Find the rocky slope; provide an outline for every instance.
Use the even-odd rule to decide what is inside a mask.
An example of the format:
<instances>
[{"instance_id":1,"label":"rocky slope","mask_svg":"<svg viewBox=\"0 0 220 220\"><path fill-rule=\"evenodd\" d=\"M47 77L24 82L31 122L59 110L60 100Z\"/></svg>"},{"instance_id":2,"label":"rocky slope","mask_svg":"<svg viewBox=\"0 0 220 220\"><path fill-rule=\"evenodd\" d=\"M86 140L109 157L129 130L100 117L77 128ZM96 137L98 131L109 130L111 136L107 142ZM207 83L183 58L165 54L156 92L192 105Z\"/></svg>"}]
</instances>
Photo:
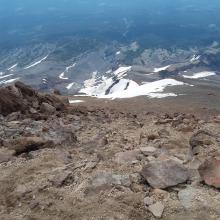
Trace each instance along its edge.
<instances>
[{"instance_id":1,"label":"rocky slope","mask_svg":"<svg viewBox=\"0 0 220 220\"><path fill-rule=\"evenodd\" d=\"M42 94L17 81L15 85L0 89L0 183L0 214L2 220L15 219L40 219L113 220L126 220L155 219L159 218L167 220L180 219L220 219L219 207L220 203L220 172L220 116L212 115L205 120L196 115L179 112L172 114L148 112L141 111L136 114L129 112L125 107L117 108L93 106L87 106L79 104L69 105L67 98L54 94Z\"/></svg>"}]
</instances>

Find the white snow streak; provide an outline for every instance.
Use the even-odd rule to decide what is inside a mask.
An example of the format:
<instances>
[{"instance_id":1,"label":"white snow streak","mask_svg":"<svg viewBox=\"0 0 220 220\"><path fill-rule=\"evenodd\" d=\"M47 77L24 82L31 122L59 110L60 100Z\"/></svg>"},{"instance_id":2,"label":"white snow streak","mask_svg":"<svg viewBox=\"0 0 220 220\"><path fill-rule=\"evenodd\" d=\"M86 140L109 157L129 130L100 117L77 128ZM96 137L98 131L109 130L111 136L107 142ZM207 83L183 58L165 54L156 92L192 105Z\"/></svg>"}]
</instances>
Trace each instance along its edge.
<instances>
[{"instance_id":1,"label":"white snow streak","mask_svg":"<svg viewBox=\"0 0 220 220\"><path fill-rule=\"evenodd\" d=\"M24 68L25 70L33 67L41 63L47 59L49 55L46 56L40 60Z\"/></svg>"},{"instance_id":2,"label":"white snow streak","mask_svg":"<svg viewBox=\"0 0 220 220\"><path fill-rule=\"evenodd\" d=\"M184 78L195 79L204 78L209 76L213 76L217 74L214 72L205 71L203 72L196 73L191 76L187 75L183 75Z\"/></svg>"},{"instance_id":3,"label":"white snow streak","mask_svg":"<svg viewBox=\"0 0 220 220\"><path fill-rule=\"evenodd\" d=\"M3 79L11 76L15 74L7 74L9 75L0 76L0 79Z\"/></svg>"},{"instance_id":4,"label":"white snow streak","mask_svg":"<svg viewBox=\"0 0 220 220\"><path fill-rule=\"evenodd\" d=\"M59 77L61 79L63 79L66 80L70 78L66 77L65 78L65 73L68 73L70 69L75 67L76 65L76 63L75 63L71 65L67 67L66 67L65 71L60 74Z\"/></svg>"},{"instance_id":5,"label":"white snow streak","mask_svg":"<svg viewBox=\"0 0 220 220\"><path fill-rule=\"evenodd\" d=\"M15 64L13 65L6 70L10 71L13 71L14 68L17 67L18 64Z\"/></svg>"},{"instance_id":6,"label":"white snow streak","mask_svg":"<svg viewBox=\"0 0 220 220\"><path fill-rule=\"evenodd\" d=\"M19 78L13 78L15 79L5 80L1 81L0 84L1 85L2 84L6 84L11 83L15 81L19 80Z\"/></svg>"},{"instance_id":7,"label":"white snow streak","mask_svg":"<svg viewBox=\"0 0 220 220\"><path fill-rule=\"evenodd\" d=\"M74 82L69 84L66 86L66 90L67 88L68 90L72 88L75 83Z\"/></svg>"}]
</instances>

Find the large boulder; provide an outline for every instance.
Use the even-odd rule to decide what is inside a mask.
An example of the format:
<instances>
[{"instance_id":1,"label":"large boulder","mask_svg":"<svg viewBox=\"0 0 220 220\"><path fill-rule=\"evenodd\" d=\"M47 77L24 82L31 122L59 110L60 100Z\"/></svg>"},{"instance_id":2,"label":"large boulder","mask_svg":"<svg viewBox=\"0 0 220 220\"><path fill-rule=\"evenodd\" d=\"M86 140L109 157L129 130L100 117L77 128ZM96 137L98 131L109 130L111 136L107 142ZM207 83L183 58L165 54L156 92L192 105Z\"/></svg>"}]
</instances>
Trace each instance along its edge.
<instances>
[{"instance_id":1,"label":"large boulder","mask_svg":"<svg viewBox=\"0 0 220 220\"><path fill-rule=\"evenodd\" d=\"M172 186L178 185L178 184L186 182L189 176L188 171L183 165L171 159L164 159L166 160L149 162L148 164L144 166L141 172L141 174L144 178L153 188L157 188L162 189Z\"/></svg>"}]
</instances>

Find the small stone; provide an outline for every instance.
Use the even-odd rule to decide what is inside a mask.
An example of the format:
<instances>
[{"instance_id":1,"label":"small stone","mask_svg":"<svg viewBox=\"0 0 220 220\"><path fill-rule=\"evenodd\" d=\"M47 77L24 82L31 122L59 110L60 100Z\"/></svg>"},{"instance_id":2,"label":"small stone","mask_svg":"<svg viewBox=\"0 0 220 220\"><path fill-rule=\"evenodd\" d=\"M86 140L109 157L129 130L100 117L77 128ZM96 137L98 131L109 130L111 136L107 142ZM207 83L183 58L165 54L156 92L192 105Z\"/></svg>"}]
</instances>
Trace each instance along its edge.
<instances>
[{"instance_id":1,"label":"small stone","mask_svg":"<svg viewBox=\"0 0 220 220\"><path fill-rule=\"evenodd\" d=\"M63 187L61 186L66 185L70 182L73 182L74 181L71 175L71 172L69 172L65 171L67 172L63 172L56 174L55 173L55 177L54 175L50 180L55 187Z\"/></svg>"},{"instance_id":2,"label":"small stone","mask_svg":"<svg viewBox=\"0 0 220 220\"><path fill-rule=\"evenodd\" d=\"M180 202L186 209L187 207L187 209L192 207L192 204L194 199L196 195L196 190L194 188L190 187L187 188L183 190L179 191L178 196Z\"/></svg>"},{"instance_id":3,"label":"small stone","mask_svg":"<svg viewBox=\"0 0 220 220\"><path fill-rule=\"evenodd\" d=\"M149 161L153 161L157 159L153 156L148 156L147 159Z\"/></svg>"},{"instance_id":4,"label":"small stone","mask_svg":"<svg viewBox=\"0 0 220 220\"><path fill-rule=\"evenodd\" d=\"M140 150L145 156L150 156L155 155L155 154L157 150L155 147L147 146L149 147L141 147Z\"/></svg>"},{"instance_id":5,"label":"small stone","mask_svg":"<svg viewBox=\"0 0 220 220\"><path fill-rule=\"evenodd\" d=\"M153 193L157 198L162 199L168 199L170 195L169 192L168 192L164 190L159 189L155 189L154 188Z\"/></svg>"},{"instance_id":6,"label":"small stone","mask_svg":"<svg viewBox=\"0 0 220 220\"><path fill-rule=\"evenodd\" d=\"M153 204L154 202L153 198L149 197L145 197L144 200L144 204L145 206L149 206Z\"/></svg>"},{"instance_id":7,"label":"small stone","mask_svg":"<svg viewBox=\"0 0 220 220\"><path fill-rule=\"evenodd\" d=\"M156 218L161 218L165 207L164 206L161 202L157 202L154 204L149 206L148 209Z\"/></svg>"},{"instance_id":8,"label":"small stone","mask_svg":"<svg viewBox=\"0 0 220 220\"><path fill-rule=\"evenodd\" d=\"M29 205L30 209L33 209L37 207L38 205L39 207L39 202L35 201L31 201L31 203Z\"/></svg>"},{"instance_id":9,"label":"small stone","mask_svg":"<svg viewBox=\"0 0 220 220\"><path fill-rule=\"evenodd\" d=\"M130 151L120 152L115 155L115 159L116 163L121 164L132 164L137 163L138 159L138 156L140 152L136 150L134 150Z\"/></svg>"},{"instance_id":10,"label":"small stone","mask_svg":"<svg viewBox=\"0 0 220 220\"><path fill-rule=\"evenodd\" d=\"M0 148L0 163L7 162L13 159L14 157L13 156L15 152L12 150L8 150L4 148Z\"/></svg>"}]
</instances>

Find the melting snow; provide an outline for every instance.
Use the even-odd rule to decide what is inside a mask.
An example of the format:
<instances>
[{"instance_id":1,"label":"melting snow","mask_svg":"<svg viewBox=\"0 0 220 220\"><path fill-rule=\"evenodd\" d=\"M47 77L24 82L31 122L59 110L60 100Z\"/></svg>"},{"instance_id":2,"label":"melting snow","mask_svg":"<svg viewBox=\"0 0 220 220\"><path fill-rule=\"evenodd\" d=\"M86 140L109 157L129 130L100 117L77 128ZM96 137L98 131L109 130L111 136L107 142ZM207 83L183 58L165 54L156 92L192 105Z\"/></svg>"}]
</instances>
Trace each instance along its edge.
<instances>
[{"instance_id":1,"label":"melting snow","mask_svg":"<svg viewBox=\"0 0 220 220\"><path fill-rule=\"evenodd\" d=\"M72 104L81 103L85 101L81 100L69 100L69 103Z\"/></svg>"},{"instance_id":2,"label":"melting snow","mask_svg":"<svg viewBox=\"0 0 220 220\"><path fill-rule=\"evenodd\" d=\"M121 67L112 73L113 77L106 78L108 77L103 76L100 82L97 82L97 77L96 79L97 72L94 72L91 79L84 81L84 88L80 90L80 93L83 93L89 96L94 96L100 98L108 98L112 99L119 98L128 98L145 95L154 98L162 98L170 96L178 96L173 93L162 93L166 87L171 86L184 85L184 83L173 79L164 79L140 85L134 81L128 79L124 79L123 76L125 76L127 72L131 70L131 66L128 67ZM170 66L159 68L155 71L160 71L165 69L169 67Z\"/></svg>"},{"instance_id":3,"label":"melting snow","mask_svg":"<svg viewBox=\"0 0 220 220\"><path fill-rule=\"evenodd\" d=\"M141 85L139 85L135 82L131 80L130 79L130 83L127 89L127 90L120 91L122 90L114 91L114 93L103 96L100 97L103 98L128 98L140 96L144 96L145 95L154 98L162 98L170 96L175 96L177 95L173 93L169 93L161 94L161 92L163 92L165 88L169 86L184 85L184 83L173 79L163 79L161 80L160 80L148 83Z\"/></svg>"},{"instance_id":4,"label":"melting snow","mask_svg":"<svg viewBox=\"0 0 220 220\"><path fill-rule=\"evenodd\" d=\"M211 72L205 71L203 72L196 73L191 76L187 75L183 75L184 78L194 79L205 78L205 77L217 75L216 74L215 72Z\"/></svg>"},{"instance_id":5,"label":"melting snow","mask_svg":"<svg viewBox=\"0 0 220 220\"><path fill-rule=\"evenodd\" d=\"M172 65L167 65L169 66L166 66L158 68L154 68L154 73L156 73L167 69Z\"/></svg>"},{"instance_id":6,"label":"melting snow","mask_svg":"<svg viewBox=\"0 0 220 220\"><path fill-rule=\"evenodd\" d=\"M49 55L46 56L40 60L24 68L24 69L28 69L33 67L41 63L47 59Z\"/></svg>"}]
</instances>

